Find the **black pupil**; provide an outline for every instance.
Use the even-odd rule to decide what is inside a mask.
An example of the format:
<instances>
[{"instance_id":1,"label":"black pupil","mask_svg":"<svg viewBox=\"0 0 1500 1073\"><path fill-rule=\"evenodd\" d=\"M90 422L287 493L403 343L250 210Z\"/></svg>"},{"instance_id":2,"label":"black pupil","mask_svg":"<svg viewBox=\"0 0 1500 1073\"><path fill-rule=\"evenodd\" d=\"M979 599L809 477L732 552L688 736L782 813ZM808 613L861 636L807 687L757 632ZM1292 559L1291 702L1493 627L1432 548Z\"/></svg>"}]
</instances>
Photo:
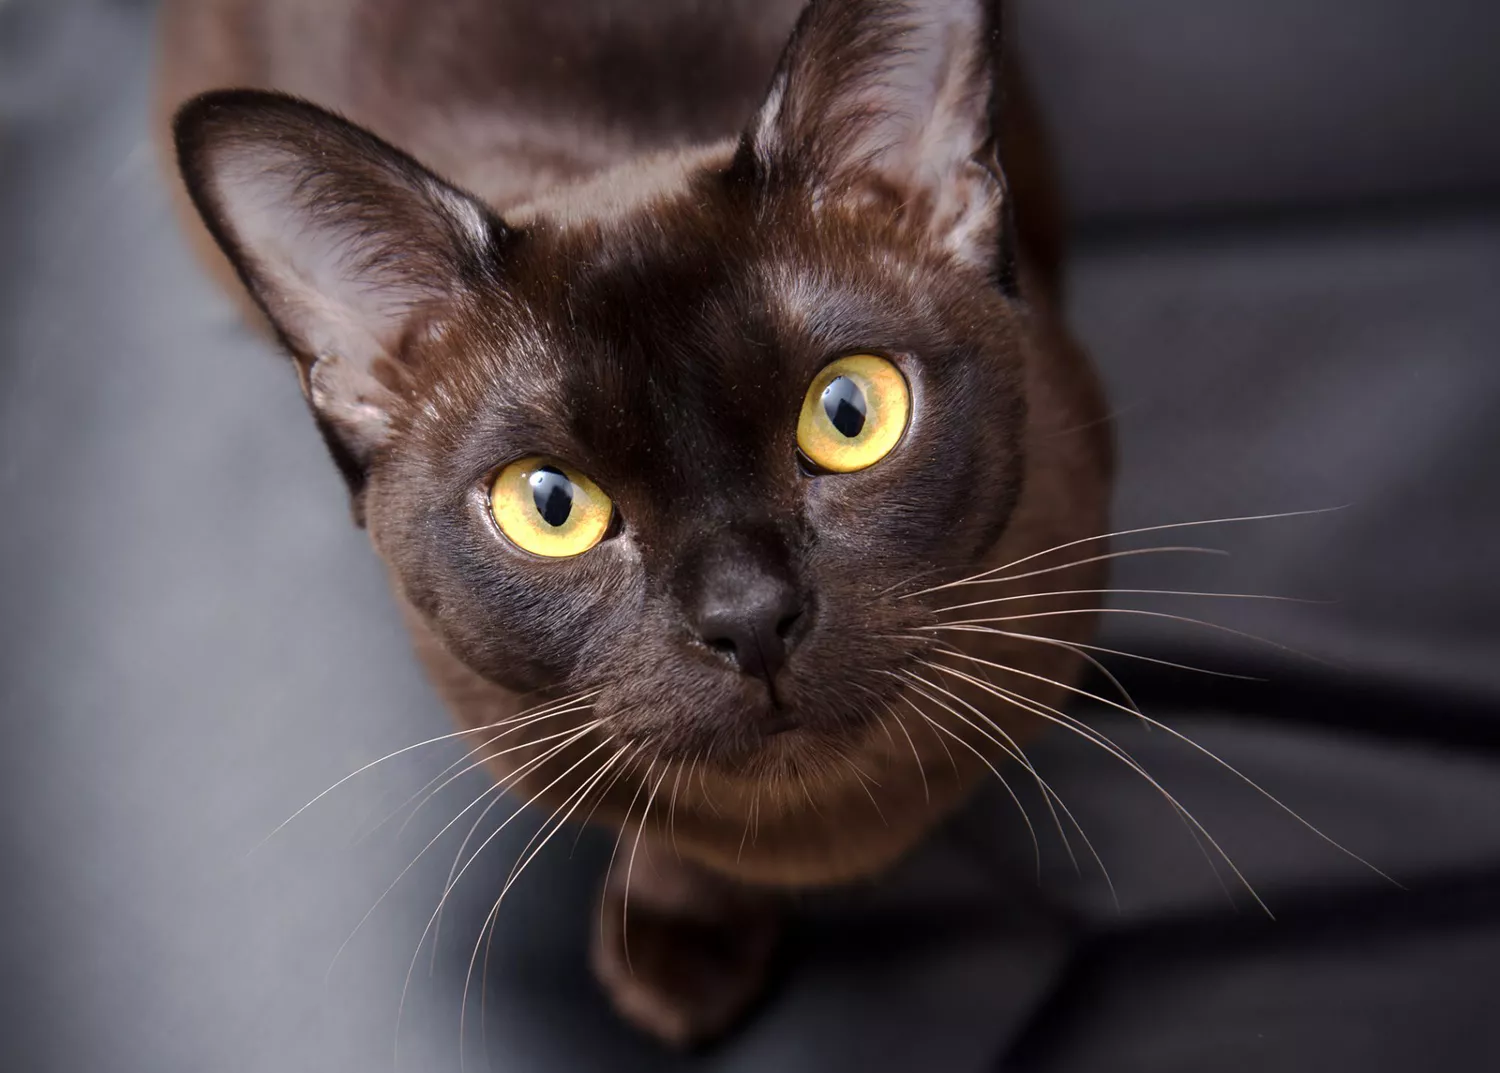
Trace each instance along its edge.
<instances>
[{"instance_id":1,"label":"black pupil","mask_svg":"<svg viewBox=\"0 0 1500 1073\"><path fill-rule=\"evenodd\" d=\"M533 492L534 504L539 515L552 527L561 527L567 520L573 508L574 485L562 471L550 466L542 466L530 475L529 482Z\"/></svg>"},{"instance_id":2,"label":"black pupil","mask_svg":"<svg viewBox=\"0 0 1500 1073\"><path fill-rule=\"evenodd\" d=\"M867 406L864 394L858 385L848 377L840 376L831 382L822 392L821 401L829 421L841 434L850 439L855 438L862 430L866 422Z\"/></svg>"}]
</instances>

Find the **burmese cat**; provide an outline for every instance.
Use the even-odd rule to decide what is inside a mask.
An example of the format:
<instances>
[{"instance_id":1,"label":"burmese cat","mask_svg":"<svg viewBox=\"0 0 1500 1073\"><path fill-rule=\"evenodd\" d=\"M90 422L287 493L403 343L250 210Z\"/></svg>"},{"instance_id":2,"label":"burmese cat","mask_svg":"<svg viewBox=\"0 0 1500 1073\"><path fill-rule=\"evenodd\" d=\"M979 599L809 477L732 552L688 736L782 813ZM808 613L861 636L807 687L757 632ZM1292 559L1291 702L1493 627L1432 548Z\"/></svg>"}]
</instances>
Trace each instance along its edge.
<instances>
[{"instance_id":1,"label":"burmese cat","mask_svg":"<svg viewBox=\"0 0 1500 1073\"><path fill-rule=\"evenodd\" d=\"M497 777L562 822L586 817L624 830L626 851L606 879L594 942L594 966L620 1012L647 1031L677 1044L721 1033L761 989L775 934L775 890L868 877L893 863L962 800L990 765L1016 764L1016 741L1065 701L1091 622L1092 597L1065 594L1099 588L1110 458L1104 410L1092 373L1058 317L1059 213L1043 145L1003 49L998 5L984 0L815 0L799 18L793 0L183 0L165 8L162 94L204 253L289 351L311 410L390 577L430 676ZM1018 615L1006 633L934 625ZM995 586L938 587L992 570Z\"/></svg>"}]
</instances>

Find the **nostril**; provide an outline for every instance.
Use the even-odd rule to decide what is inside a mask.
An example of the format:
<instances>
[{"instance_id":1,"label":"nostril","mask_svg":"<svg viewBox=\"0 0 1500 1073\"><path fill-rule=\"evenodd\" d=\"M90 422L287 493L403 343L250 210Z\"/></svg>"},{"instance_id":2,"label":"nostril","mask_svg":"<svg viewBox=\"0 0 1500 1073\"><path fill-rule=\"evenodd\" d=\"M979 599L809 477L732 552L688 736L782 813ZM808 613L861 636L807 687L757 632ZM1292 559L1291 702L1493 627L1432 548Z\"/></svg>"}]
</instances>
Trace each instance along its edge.
<instances>
[{"instance_id":1,"label":"nostril","mask_svg":"<svg viewBox=\"0 0 1500 1073\"><path fill-rule=\"evenodd\" d=\"M725 637L711 637L705 639L705 643L713 650L723 655L733 658L737 655L737 646L732 639Z\"/></svg>"},{"instance_id":2,"label":"nostril","mask_svg":"<svg viewBox=\"0 0 1500 1073\"><path fill-rule=\"evenodd\" d=\"M786 641L801 619L803 613L799 607L788 612L776 623L775 630L776 634L781 640Z\"/></svg>"},{"instance_id":3,"label":"nostril","mask_svg":"<svg viewBox=\"0 0 1500 1073\"><path fill-rule=\"evenodd\" d=\"M753 658L756 648L753 629L731 613L718 613L707 616L699 624L699 639L706 647L731 663L740 666L747 657Z\"/></svg>"}]
</instances>

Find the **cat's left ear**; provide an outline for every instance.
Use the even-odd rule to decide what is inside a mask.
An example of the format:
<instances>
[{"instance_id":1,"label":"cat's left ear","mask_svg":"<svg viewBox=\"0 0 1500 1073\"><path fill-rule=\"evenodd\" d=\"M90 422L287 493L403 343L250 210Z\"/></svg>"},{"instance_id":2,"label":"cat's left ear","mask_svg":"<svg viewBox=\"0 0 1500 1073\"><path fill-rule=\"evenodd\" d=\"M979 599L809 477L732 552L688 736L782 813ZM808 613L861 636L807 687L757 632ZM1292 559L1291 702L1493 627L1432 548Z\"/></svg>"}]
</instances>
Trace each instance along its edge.
<instances>
[{"instance_id":1,"label":"cat's left ear","mask_svg":"<svg viewBox=\"0 0 1500 1073\"><path fill-rule=\"evenodd\" d=\"M896 212L958 258L994 271L1004 285L1010 274L1008 199L997 156L996 135L1001 82L999 0L811 0L784 54L764 103L743 137L736 163L765 180L801 184L818 205L832 201Z\"/></svg>"},{"instance_id":2,"label":"cat's left ear","mask_svg":"<svg viewBox=\"0 0 1500 1073\"><path fill-rule=\"evenodd\" d=\"M361 518L363 489L369 469L387 443L410 363L423 337L441 332L448 317L479 289L494 286L504 225L484 206L381 139L330 112L286 95L229 89L198 96L179 111L174 129L179 164L187 189L204 222L293 357L306 396L325 439L350 488L356 518Z\"/></svg>"}]
</instances>

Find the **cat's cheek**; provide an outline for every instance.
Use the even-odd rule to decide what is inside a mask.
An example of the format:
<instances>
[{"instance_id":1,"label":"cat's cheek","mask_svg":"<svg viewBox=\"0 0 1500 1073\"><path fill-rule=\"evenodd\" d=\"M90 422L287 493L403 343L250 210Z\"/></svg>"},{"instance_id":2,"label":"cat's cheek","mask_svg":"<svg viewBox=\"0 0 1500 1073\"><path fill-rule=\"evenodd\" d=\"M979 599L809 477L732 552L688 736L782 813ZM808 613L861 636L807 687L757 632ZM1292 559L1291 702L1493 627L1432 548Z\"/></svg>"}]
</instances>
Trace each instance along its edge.
<instances>
[{"instance_id":1,"label":"cat's cheek","mask_svg":"<svg viewBox=\"0 0 1500 1073\"><path fill-rule=\"evenodd\" d=\"M608 659L605 639L628 635L638 622L641 600L637 569L613 547L590 550L588 562L538 560L505 544L503 538L483 524L451 526L415 523L371 530L404 611L419 622L422 631L471 671L512 691L526 692L570 682L595 680ZM412 532L448 534L426 542L410 539Z\"/></svg>"}]
</instances>

